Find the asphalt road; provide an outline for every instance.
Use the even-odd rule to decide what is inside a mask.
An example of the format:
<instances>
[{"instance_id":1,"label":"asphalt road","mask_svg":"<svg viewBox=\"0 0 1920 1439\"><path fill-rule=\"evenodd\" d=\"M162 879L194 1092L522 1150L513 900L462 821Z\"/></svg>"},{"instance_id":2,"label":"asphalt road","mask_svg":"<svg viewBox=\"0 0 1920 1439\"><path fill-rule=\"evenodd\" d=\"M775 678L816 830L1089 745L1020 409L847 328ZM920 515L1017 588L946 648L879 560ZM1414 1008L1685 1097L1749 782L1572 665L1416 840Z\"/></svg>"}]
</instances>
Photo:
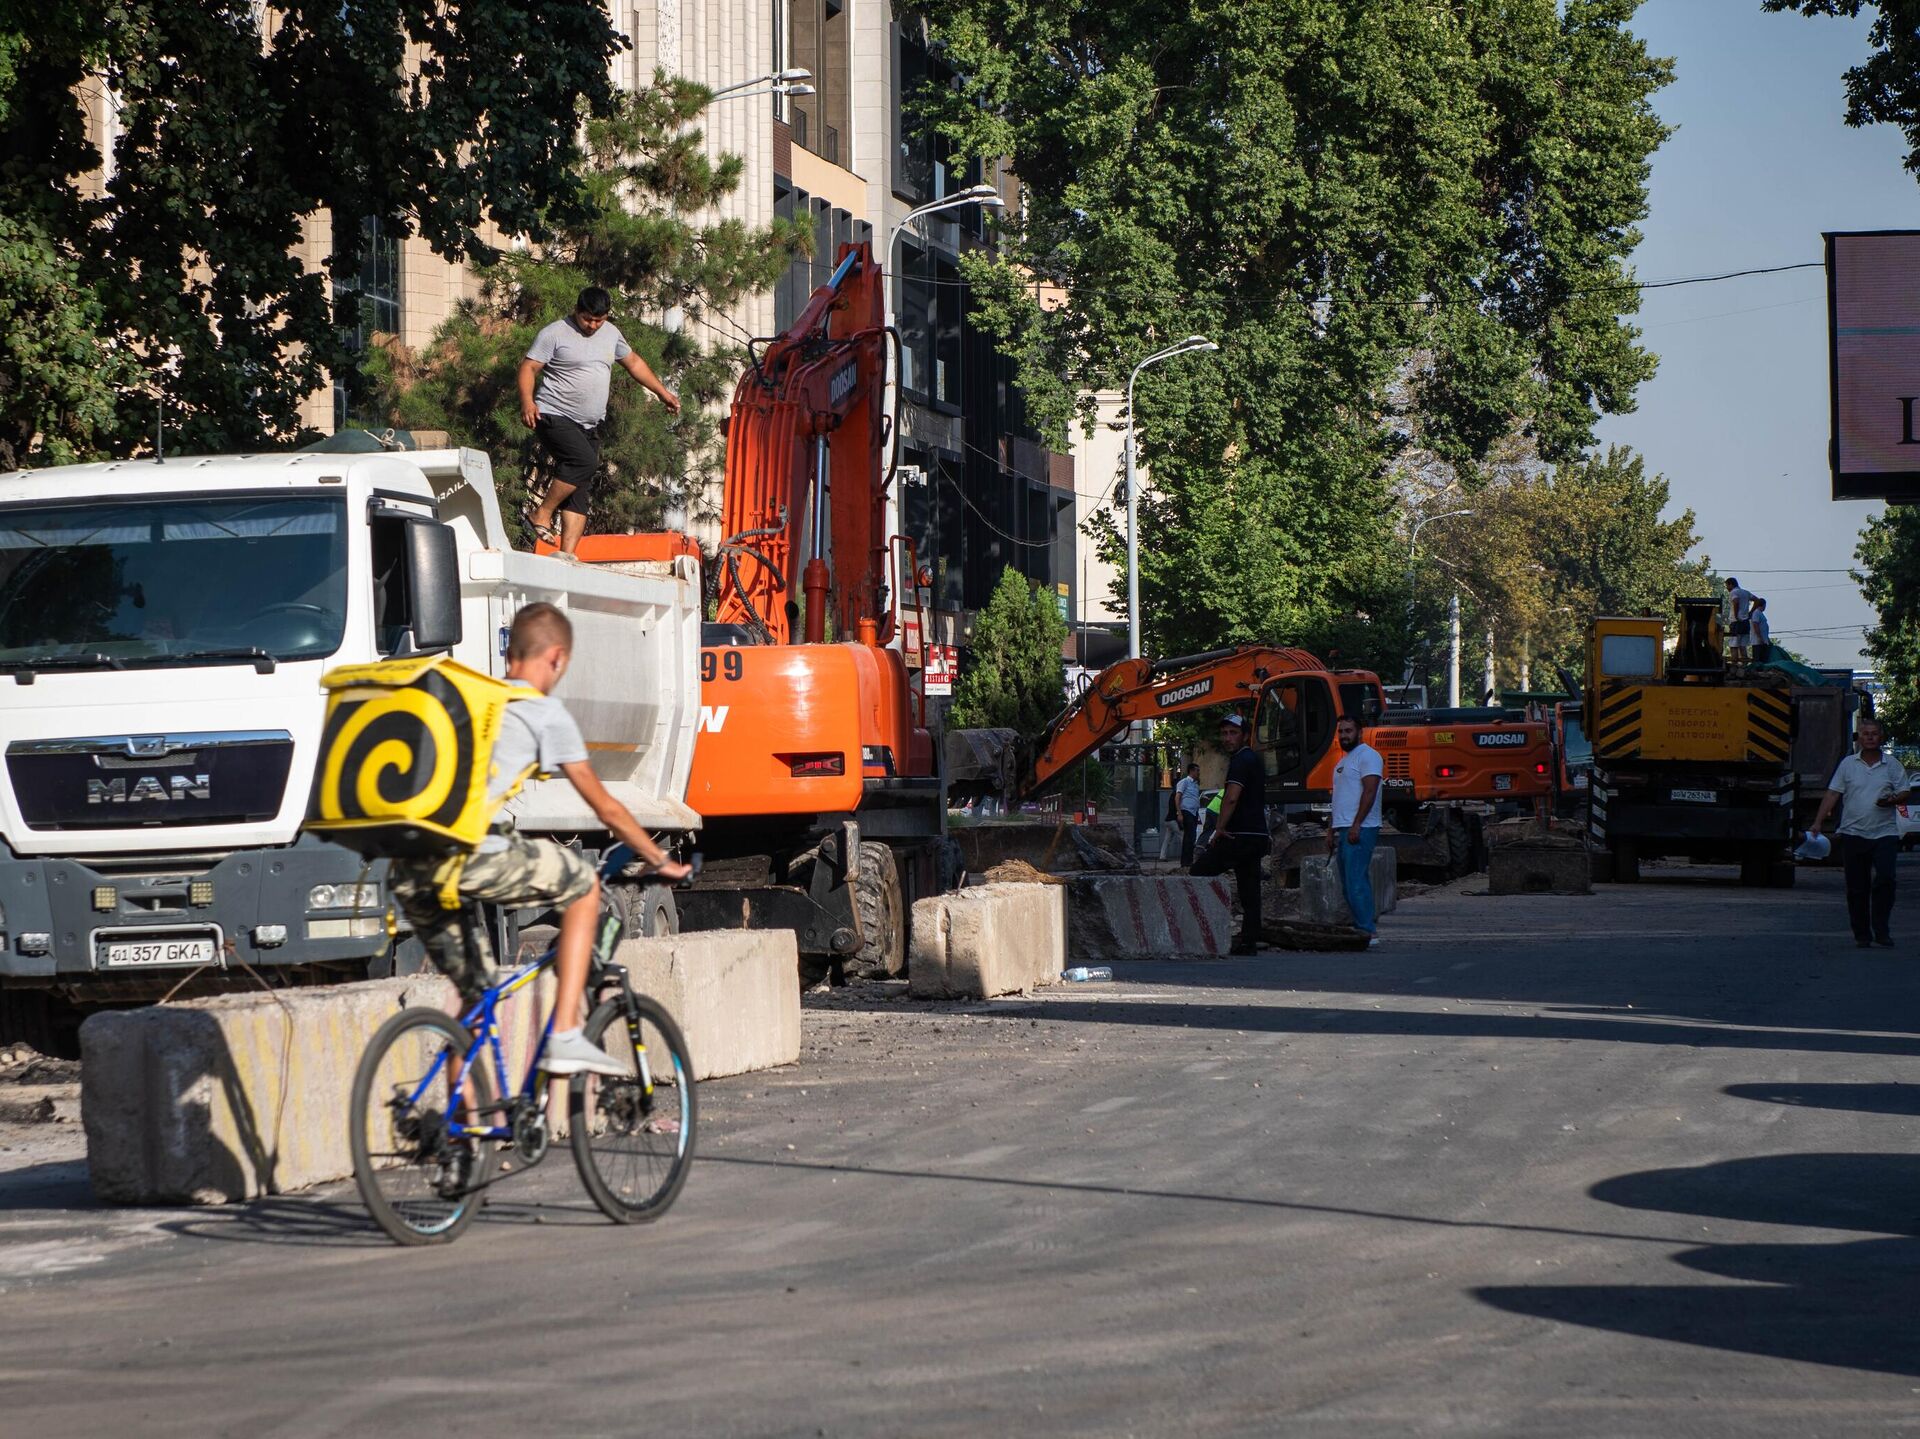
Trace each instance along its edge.
<instances>
[{"instance_id":1,"label":"asphalt road","mask_svg":"<svg viewBox=\"0 0 1920 1439\"><path fill-rule=\"evenodd\" d=\"M1844 933L1836 875L1814 875L1793 892L1748 892L1674 870L1663 881L1565 899L1436 893L1404 904L1373 954L1120 965L1118 983L985 1006L920 1007L867 993L810 1010L801 1065L705 1087L705 1153L677 1208L654 1228L619 1231L588 1212L564 1153L508 1191L455 1247L403 1252L383 1242L342 1192L211 1212L92 1210L81 1168L56 1154L0 1178L0 1431L32 1436L639 1435L1313 1434L1838 1435L1920 1431L1920 943L1861 953ZM1920 864L1906 864L1902 930L1920 940Z\"/></svg>"}]
</instances>

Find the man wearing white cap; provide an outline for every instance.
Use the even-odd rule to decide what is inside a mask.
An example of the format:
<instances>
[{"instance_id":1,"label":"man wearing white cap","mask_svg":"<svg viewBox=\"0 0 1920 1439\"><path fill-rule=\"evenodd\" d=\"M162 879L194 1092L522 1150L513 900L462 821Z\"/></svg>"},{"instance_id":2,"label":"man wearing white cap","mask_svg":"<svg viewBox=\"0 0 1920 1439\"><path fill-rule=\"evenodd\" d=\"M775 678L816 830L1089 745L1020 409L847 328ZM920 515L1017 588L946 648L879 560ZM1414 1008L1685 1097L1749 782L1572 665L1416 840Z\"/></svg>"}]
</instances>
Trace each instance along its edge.
<instances>
[{"instance_id":1,"label":"man wearing white cap","mask_svg":"<svg viewBox=\"0 0 1920 1439\"><path fill-rule=\"evenodd\" d=\"M1264 766L1251 745L1246 718L1231 712L1220 721L1219 743L1229 756L1229 766L1214 838L1189 870L1195 876L1213 876L1233 871L1242 911L1242 932L1230 951L1236 955L1257 954L1261 932L1261 864L1271 848L1271 834L1267 827Z\"/></svg>"}]
</instances>

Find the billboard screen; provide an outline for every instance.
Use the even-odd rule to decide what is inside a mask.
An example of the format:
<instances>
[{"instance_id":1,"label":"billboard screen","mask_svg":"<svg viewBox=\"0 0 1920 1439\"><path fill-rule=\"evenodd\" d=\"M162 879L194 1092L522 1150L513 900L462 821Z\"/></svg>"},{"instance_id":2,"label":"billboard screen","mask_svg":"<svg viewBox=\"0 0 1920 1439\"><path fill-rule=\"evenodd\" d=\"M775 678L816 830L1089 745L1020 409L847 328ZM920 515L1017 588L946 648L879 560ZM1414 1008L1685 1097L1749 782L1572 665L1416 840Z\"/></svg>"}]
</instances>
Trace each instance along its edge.
<instances>
[{"instance_id":1,"label":"billboard screen","mask_svg":"<svg viewBox=\"0 0 1920 1439\"><path fill-rule=\"evenodd\" d=\"M1830 449L1834 499L1920 500L1920 348L1920 232L1899 231L1826 234L1832 424Z\"/></svg>"}]
</instances>

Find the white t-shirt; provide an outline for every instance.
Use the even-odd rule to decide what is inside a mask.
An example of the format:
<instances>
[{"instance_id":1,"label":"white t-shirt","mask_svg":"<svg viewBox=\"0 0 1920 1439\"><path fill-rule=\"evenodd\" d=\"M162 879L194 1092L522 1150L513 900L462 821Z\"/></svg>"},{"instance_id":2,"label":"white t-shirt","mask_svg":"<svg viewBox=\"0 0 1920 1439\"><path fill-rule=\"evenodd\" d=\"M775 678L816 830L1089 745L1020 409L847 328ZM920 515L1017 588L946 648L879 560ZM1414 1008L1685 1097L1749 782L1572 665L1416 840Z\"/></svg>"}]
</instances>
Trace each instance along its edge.
<instances>
[{"instance_id":1,"label":"white t-shirt","mask_svg":"<svg viewBox=\"0 0 1920 1439\"><path fill-rule=\"evenodd\" d=\"M1881 807L1876 801L1883 795L1900 793L1908 788L1908 778L1903 766L1883 751L1878 762L1870 766L1857 754L1845 757L1837 768L1827 788L1842 795L1840 834L1869 838L1895 837L1898 833L1897 815L1893 806Z\"/></svg>"},{"instance_id":2,"label":"white t-shirt","mask_svg":"<svg viewBox=\"0 0 1920 1439\"><path fill-rule=\"evenodd\" d=\"M1197 817L1201 809L1201 789L1197 780L1190 776L1181 778L1176 787L1176 793L1179 809L1184 813L1191 814Z\"/></svg>"},{"instance_id":3,"label":"white t-shirt","mask_svg":"<svg viewBox=\"0 0 1920 1439\"><path fill-rule=\"evenodd\" d=\"M1747 620L1753 597L1751 593L1743 588L1736 587L1728 592L1731 606L1731 616L1734 621Z\"/></svg>"},{"instance_id":4,"label":"white t-shirt","mask_svg":"<svg viewBox=\"0 0 1920 1439\"><path fill-rule=\"evenodd\" d=\"M1750 612L1751 637L1755 645L1770 642L1770 623L1764 610Z\"/></svg>"},{"instance_id":5,"label":"white t-shirt","mask_svg":"<svg viewBox=\"0 0 1920 1439\"><path fill-rule=\"evenodd\" d=\"M1363 742L1346 753L1334 771L1331 819L1334 829L1351 828L1359 806L1364 780L1367 776L1384 777L1384 764L1381 755L1369 745ZM1383 785L1376 789L1369 812L1361 822L1362 828L1378 828L1381 823Z\"/></svg>"}]
</instances>

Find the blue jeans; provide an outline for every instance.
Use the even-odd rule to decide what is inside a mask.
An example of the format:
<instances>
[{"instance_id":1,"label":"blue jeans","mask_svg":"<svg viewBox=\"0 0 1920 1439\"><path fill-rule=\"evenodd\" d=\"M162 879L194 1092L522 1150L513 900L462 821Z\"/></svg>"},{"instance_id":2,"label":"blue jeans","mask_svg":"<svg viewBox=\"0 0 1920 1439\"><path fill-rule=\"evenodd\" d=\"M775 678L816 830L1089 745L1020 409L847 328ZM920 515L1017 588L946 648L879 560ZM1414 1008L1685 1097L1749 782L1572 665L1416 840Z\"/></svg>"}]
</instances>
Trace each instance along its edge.
<instances>
[{"instance_id":1,"label":"blue jeans","mask_svg":"<svg viewBox=\"0 0 1920 1439\"><path fill-rule=\"evenodd\" d=\"M1377 917L1371 879L1371 860L1379 835L1378 827L1362 827L1358 843L1349 842L1346 830L1339 831L1336 856L1344 895L1351 913L1353 925L1371 935L1377 928Z\"/></svg>"}]
</instances>

